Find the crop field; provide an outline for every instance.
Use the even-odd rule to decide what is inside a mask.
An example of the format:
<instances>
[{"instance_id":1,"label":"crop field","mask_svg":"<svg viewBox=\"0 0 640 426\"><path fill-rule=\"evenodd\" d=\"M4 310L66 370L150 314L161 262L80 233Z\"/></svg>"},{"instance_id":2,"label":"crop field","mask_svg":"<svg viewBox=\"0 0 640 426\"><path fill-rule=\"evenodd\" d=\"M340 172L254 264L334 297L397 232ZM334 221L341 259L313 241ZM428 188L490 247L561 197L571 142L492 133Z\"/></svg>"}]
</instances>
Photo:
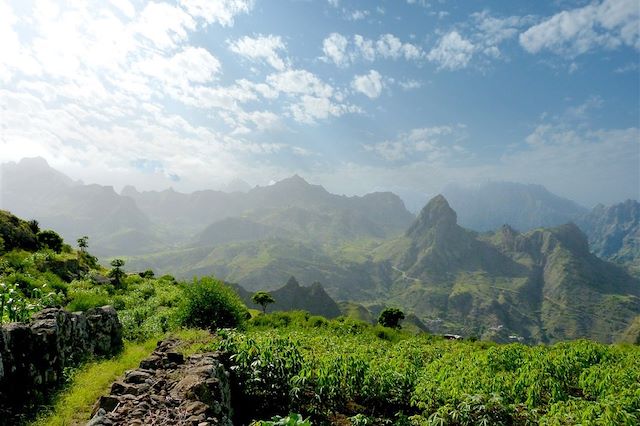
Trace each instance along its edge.
<instances>
[{"instance_id":1,"label":"crop field","mask_svg":"<svg viewBox=\"0 0 640 426\"><path fill-rule=\"evenodd\" d=\"M550 346L501 345L484 342L467 342L449 341L426 335L416 335L346 319L330 321L298 312L273 314L254 318L245 332L221 331L222 341L213 345L231 352L229 363L237 382L234 397L243 399L237 406L248 407L245 420L297 413L310 418L316 424L472 425L583 424L635 425L640 423L640 347L627 345L605 345L583 340L557 344Z\"/></svg>"}]
</instances>

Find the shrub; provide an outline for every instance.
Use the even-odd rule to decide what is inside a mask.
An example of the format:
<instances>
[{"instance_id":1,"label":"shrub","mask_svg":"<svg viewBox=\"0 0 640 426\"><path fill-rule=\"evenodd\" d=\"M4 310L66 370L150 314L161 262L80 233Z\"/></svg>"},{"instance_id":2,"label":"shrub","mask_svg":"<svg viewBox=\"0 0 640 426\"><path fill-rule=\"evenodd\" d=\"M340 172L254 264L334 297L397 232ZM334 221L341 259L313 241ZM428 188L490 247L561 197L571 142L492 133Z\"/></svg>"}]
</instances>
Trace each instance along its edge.
<instances>
[{"instance_id":1,"label":"shrub","mask_svg":"<svg viewBox=\"0 0 640 426\"><path fill-rule=\"evenodd\" d=\"M243 327L247 311L245 306L235 292L219 280L209 277L204 277L199 280L195 279L193 283L185 288L184 300L179 309L179 315L182 325L210 329L224 328Z\"/></svg>"},{"instance_id":2,"label":"shrub","mask_svg":"<svg viewBox=\"0 0 640 426\"><path fill-rule=\"evenodd\" d=\"M39 247L42 248L48 248L58 253L62 252L63 245L63 241L62 237L54 231L50 230L46 230L40 232L36 235Z\"/></svg>"},{"instance_id":3,"label":"shrub","mask_svg":"<svg viewBox=\"0 0 640 426\"><path fill-rule=\"evenodd\" d=\"M109 304L108 296L101 294L85 292L76 294L72 300L67 307L68 310L72 312L81 311L85 311L92 308L99 307Z\"/></svg>"},{"instance_id":4,"label":"shrub","mask_svg":"<svg viewBox=\"0 0 640 426\"><path fill-rule=\"evenodd\" d=\"M400 329L400 321L404 319L405 317L404 313L400 310L396 308L388 308L383 310L380 315L377 322L386 327Z\"/></svg>"}]
</instances>

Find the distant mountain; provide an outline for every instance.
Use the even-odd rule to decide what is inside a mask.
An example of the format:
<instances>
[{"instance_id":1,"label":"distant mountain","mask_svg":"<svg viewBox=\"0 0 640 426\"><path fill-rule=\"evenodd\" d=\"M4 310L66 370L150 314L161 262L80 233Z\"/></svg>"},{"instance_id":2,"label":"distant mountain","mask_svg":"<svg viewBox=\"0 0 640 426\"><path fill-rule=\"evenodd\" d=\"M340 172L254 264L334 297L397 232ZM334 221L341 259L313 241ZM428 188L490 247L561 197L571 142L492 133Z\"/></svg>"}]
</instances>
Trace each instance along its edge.
<instances>
[{"instance_id":1,"label":"distant mountain","mask_svg":"<svg viewBox=\"0 0 640 426\"><path fill-rule=\"evenodd\" d=\"M551 193L544 186L537 185L502 182L492 182L476 187L449 186L442 192L457 213L460 225L480 232L495 230L505 223L520 231L526 231L540 227L549 227L567 223L588 211L574 202Z\"/></svg>"},{"instance_id":2,"label":"distant mountain","mask_svg":"<svg viewBox=\"0 0 640 426\"><path fill-rule=\"evenodd\" d=\"M604 259L627 265L640 272L640 203L635 200L629 200L607 207L600 205L596 206L592 211L578 218L576 222L588 236L591 249L595 254Z\"/></svg>"},{"instance_id":3,"label":"distant mountain","mask_svg":"<svg viewBox=\"0 0 640 426\"><path fill-rule=\"evenodd\" d=\"M274 238L225 244L211 249L199 248L186 252L167 252L156 264L183 266L176 273L185 276L213 274L229 281L237 282L251 291L276 289L280 283L292 274L307 282L321 281L332 299L350 302L342 305L343 311L359 318L374 318L384 306L400 306L407 314L413 314L433 332L480 336L500 341L521 340L532 342L550 342L584 337L606 342L618 340L640 312L640 281L630 276L625 270L590 253L587 238L576 225L567 224L551 228L541 228L521 233L506 225L494 232L481 234L458 226L456 213L442 195L430 201L403 235L385 240L371 240L360 243L348 241L336 246ZM145 259L130 259L139 270L152 265L139 263ZM371 316L362 309L365 305Z\"/></svg>"},{"instance_id":4,"label":"distant mountain","mask_svg":"<svg viewBox=\"0 0 640 426\"><path fill-rule=\"evenodd\" d=\"M401 233L415 217L406 210L400 198L391 193L376 193L358 197L347 197L329 193L323 187L310 184L297 175L268 186L249 189L246 183L238 181L229 186L234 192L208 190L185 194L172 190L140 192L128 185L118 195L112 187L86 184L73 180L52 168L40 157L0 165L0 208L10 210L21 216L39 220L43 226L55 229L70 243L87 234L92 252L100 256L130 256L193 247L208 247L212 249L228 243L254 241L274 238L316 243L330 243L362 238L382 238Z\"/></svg>"},{"instance_id":5,"label":"distant mountain","mask_svg":"<svg viewBox=\"0 0 640 426\"><path fill-rule=\"evenodd\" d=\"M405 208L401 199L393 193L375 193L362 196L347 197L329 193L322 186L310 184L296 175L269 186L253 188L247 192L228 193L210 190L184 194L172 190L139 192L132 187L123 188L122 194L135 200L138 206L155 222L162 226L183 229L187 232L200 234L194 238L198 244L235 241L259 240L268 237L293 238L326 241L343 240L362 237L375 237L380 238L401 233L415 217ZM241 224L247 225L247 230L236 228ZM232 229L238 229L236 237ZM231 218L239 219L235 221L227 221Z\"/></svg>"},{"instance_id":6,"label":"distant mountain","mask_svg":"<svg viewBox=\"0 0 640 426\"><path fill-rule=\"evenodd\" d=\"M37 219L43 228L52 228L61 234L69 243L74 244L76 239L84 235L88 235L91 248L97 254L118 254L125 240L130 252L138 252L151 249L157 242L153 235L152 225L146 215L139 210L132 199L118 195L111 186L87 185L74 181L49 166L43 158L26 158L17 163L8 163L0 165L0 208L9 210L22 217Z\"/></svg>"},{"instance_id":7,"label":"distant mountain","mask_svg":"<svg viewBox=\"0 0 640 426\"><path fill-rule=\"evenodd\" d=\"M502 329L531 341L553 341L586 337L604 341L613 341L640 311L640 282L615 265L601 260L589 252L587 239L577 226L570 224L548 229L538 229L522 234L506 225L493 234L480 236L457 225L456 216L444 197L438 195L427 204L403 239L390 242L378 250L389 254L396 273L388 299L426 317L437 318L450 325L451 330L493 337Z\"/></svg>"},{"instance_id":8,"label":"distant mountain","mask_svg":"<svg viewBox=\"0 0 640 426\"><path fill-rule=\"evenodd\" d=\"M297 280L292 276L288 280L284 286L269 292L276 302L267 306L268 312L280 311L303 310L315 315L320 315L329 318L335 318L341 314L340 308L336 303L325 291L322 285L316 281L309 287L301 286ZM248 291L237 285L232 285L247 306L256 309L261 309L261 307L253 303L251 298L254 293Z\"/></svg>"}]
</instances>

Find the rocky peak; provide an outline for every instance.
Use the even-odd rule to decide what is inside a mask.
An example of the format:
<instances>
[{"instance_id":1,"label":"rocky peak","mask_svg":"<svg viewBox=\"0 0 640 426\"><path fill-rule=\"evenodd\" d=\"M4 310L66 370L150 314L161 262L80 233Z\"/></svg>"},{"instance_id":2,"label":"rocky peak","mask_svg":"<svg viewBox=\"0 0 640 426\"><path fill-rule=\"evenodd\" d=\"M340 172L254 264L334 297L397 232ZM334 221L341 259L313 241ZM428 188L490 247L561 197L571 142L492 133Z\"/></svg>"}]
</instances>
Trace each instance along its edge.
<instances>
[{"instance_id":1,"label":"rocky peak","mask_svg":"<svg viewBox=\"0 0 640 426\"><path fill-rule=\"evenodd\" d=\"M457 217L456 212L451 208L443 195L438 195L432 198L422 210L416 220L407 232L407 236L412 237L423 235L427 230L434 229L444 231L455 228L457 224Z\"/></svg>"},{"instance_id":2,"label":"rocky peak","mask_svg":"<svg viewBox=\"0 0 640 426\"><path fill-rule=\"evenodd\" d=\"M552 233L568 248L577 254L581 254L585 255L589 253L588 237L582 232L578 226L573 223L567 223L569 224L562 225L552 229Z\"/></svg>"},{"instance_id":3,"label":"rocky peak","mask_svg":"<svg viewBox=\"0 0 640 426\"><path fill-rule=\"evenodd\" d=\"M299 188L312 186L306 180L297 174L294 174L293 176L283 179L275 183L273 186L290 187L294 187Z\"/></svg>"},{"instance_id":4,"label":"rocky peak","mask_svg":"<svg viewBox=\"0 0 640 426\"><path fill-rule=\"evenodd\" d=\"M290 289L296 289L301 287L299 283L294 276L291 276L283 288Z\"/></svg>"},{"instance_id":5,"label":"rocky peak","mask_svg":"<svg viewBox=\"0 0 640 426\"><path fill-rule=\"evenodd\" d=\"M127 186L124 186L121 192L121 196L126 196L134 198L140 194L134 186L130 185L125 185Z\"/></svg>"}]
</instances>

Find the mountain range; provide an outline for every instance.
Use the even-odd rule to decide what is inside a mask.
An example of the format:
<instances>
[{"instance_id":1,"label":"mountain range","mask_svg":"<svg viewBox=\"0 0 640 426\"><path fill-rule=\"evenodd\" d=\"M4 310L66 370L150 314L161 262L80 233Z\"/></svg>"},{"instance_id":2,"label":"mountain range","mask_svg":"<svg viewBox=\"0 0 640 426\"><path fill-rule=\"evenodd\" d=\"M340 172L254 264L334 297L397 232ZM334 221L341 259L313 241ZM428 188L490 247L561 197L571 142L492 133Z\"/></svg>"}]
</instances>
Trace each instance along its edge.
<instances>
[{"instance_id":1,"label":"mountain range","mask_svg":"<svg viewBox=\"0 0 640 426\"><path fill-rule=\"evenodd\" d=\"M534 185L496 183L471 190L451 187L428 203L416 217L407 210L399 196L386 192L350 197L332 194L296 175L271 185L237 192L203 191L186 194L170 190L141 192L126 186L119 195L112 187L82 184L56 171L39 158L1 165L0 207L59 231L68 241L89 234L91 251L101 256L125 256L128 270L154 269L158 273L168 273L187 278L208 273L241 285L249 291L275 290L292 275L307 283L319 282L333 300L342 301L340 307L372 318L385 306L399 306L431 330L476 335L499 340L514 338L535 342L548 342L584 336L607 342L619 339L640 312L638 280L629 273L639 273L639 202L631 200L610 207L598 206L591 211ZM297 294L293 285L283 294ZM463 212L458 220L457 207Z\"/></svg>"}]
</instances>

